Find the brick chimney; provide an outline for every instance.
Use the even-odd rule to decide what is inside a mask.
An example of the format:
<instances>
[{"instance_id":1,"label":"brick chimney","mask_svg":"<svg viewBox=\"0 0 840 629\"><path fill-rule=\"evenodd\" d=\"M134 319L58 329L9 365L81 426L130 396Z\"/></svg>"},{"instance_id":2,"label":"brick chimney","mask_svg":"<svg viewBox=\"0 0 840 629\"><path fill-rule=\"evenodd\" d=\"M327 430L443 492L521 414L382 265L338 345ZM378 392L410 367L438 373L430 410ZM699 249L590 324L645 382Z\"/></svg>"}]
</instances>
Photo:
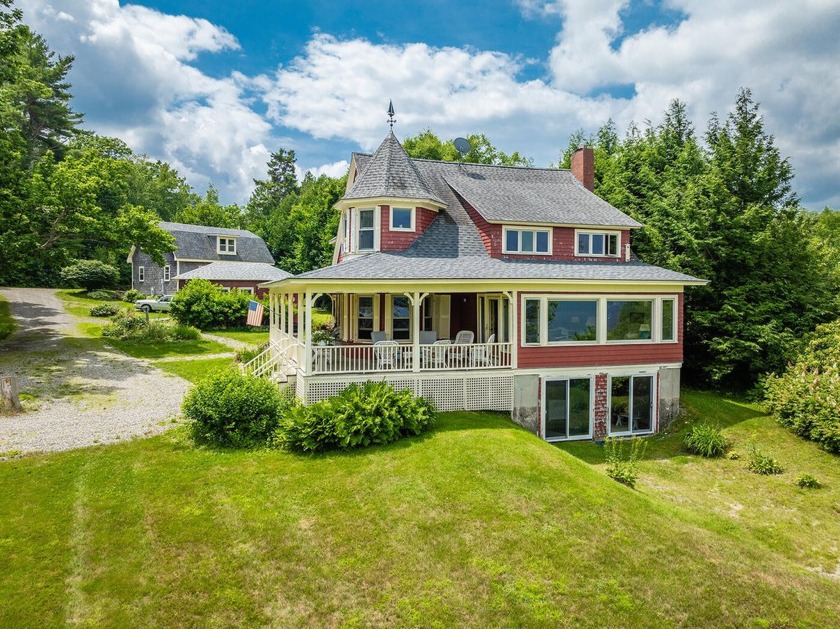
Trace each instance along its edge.
<instances>
[{"instance_id":1,"label":"brick chimney","mask_svg":"<svg viewBox=\"0 0 840 629\"><path fill-rule=\"evenodd\" d=\"M594 150L590 147L582 146L575 151L571 158L571 172L583 185L588 190L594 192Z\"/></svg>"}]
</instances>

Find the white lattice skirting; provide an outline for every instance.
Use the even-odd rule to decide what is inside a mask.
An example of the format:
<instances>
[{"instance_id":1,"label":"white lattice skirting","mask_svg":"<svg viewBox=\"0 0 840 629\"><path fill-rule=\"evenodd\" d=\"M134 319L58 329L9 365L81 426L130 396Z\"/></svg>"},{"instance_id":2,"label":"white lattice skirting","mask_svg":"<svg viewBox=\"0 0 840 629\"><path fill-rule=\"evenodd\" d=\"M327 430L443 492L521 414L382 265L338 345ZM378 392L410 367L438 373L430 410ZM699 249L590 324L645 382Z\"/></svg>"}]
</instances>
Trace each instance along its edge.
<instances>
[{"instance_id":1,"label":"white lattice skirting","mask_svg":"<svg viewBox=\"0 0 840 629\"><path fill-rule=\"evenodd\" d=\"M478 410L511 411L513 400L513 375L476 374L451 376L410 376L400 374L393 376L347 376L339 379L307 378L299 375L296 384L296 392L299 398L310 404L336 395L351 383L361 383L367 381L386 381L398 390L409 388L416 394L431 400L440 411Z\"/></svg>"}]
</instances>

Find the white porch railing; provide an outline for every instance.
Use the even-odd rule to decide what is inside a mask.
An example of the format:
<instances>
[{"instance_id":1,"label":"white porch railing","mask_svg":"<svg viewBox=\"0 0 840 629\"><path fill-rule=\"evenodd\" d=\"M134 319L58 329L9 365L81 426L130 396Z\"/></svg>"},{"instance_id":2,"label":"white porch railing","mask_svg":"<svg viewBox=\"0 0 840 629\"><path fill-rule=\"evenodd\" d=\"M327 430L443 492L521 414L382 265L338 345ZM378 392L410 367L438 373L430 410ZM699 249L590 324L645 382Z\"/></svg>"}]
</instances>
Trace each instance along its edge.
<instances>
[{"instance_id":1,"label":"white porch railing","mask_svg":"<svg viewBox=\"0 0 840 629\"><path fill-rule=\"evenodd\" d=\"M303 346L295 337L283 336L277 340L271 341L266 349L242 367L244 372L257 376L266 376L271 374L281 367L299 364L303 354Z\"/></svg>"},{"instance_id":2,"label":"white porch railing","mask_svg":"<svg viewBox=\"0 0 840 629\"><path fill-rule=\"evenodd\" d=\"M506 368L511 368L511 343L485 343L483 344L439 344L419 346L418 361L415 358L413 345L356 345L312 346L312 368L307 371L307 375L328 374L416 371L424 372Z\"/></svg>"}]
</instances>

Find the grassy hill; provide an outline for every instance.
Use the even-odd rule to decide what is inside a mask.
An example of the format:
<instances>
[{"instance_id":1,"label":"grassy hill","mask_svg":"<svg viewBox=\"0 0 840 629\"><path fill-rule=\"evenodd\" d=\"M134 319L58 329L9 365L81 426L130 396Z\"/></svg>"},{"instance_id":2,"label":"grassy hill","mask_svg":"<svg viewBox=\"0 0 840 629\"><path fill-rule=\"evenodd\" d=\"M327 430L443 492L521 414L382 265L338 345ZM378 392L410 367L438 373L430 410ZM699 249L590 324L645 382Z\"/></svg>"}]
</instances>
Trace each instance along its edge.
<instances>
[{"instance_id":1,"label":"grassy hill","mask_svg":"<svg viewBox=\"0 0 840 629\"><path fill-rule=\"evenodd\" d=\"M840 549L840 471L837 459L784 431L751 407L705 393L686 396L692 412L718 419L743 453L752 441L784 462L789 470L776 478L749 474L743 461L706 461L681 453L678 435L653 438L636 492L619 485L604 475L601 450L594 444L572 444L560 448L548 445L495 414L447 413L437 429L426 436L359 453L301 457L278 452L224 452L194 449L178 431L145 441L0 462L0 626L169 626L386 627L706 626L771 627L840 625ZM810 472L827 484L822 490L803 491L793 484L798 472Z\"/></svg>"}]
</instances>

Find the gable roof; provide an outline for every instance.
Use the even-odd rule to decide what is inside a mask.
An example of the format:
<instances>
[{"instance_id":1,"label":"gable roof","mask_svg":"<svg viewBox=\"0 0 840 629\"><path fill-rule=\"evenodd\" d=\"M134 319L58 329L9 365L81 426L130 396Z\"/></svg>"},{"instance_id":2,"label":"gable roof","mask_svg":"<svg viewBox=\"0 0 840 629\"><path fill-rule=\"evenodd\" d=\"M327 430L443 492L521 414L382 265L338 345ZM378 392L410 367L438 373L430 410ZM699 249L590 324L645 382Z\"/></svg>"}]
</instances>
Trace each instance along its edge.
<instances>
[{"instance_id":1,"label":"gable roof","mask_svg":"<svg viewBox=\"0 0 840 629\"><path fill-rule=\"evenodd\" d=\"M214 262L177 276L173 279L184 280L198 279L217 280L241 280L259 282L275 281L285 279L293 275L270 264L264 263L238 262L225 262Z\"/></svg>"},{"instance_id":2,"label":"gable roof","mask_svg":"<svg viewBox=\"0 0 840 629\"><path fill-rule=\"evenodd\" d=\"M257 262L269 264L273 264L274 260L263 240L248 230L211 227L168 222L160 222L158 226L174 235L176 243L175 260L198 260L236 262ZM236 255L220 255L217 251L216 236L236 237Z\"/></svg>"},{"instance_id":3,"label":"gable roof","mask_svg":"<svg viewBox=\"0 0 840 629\"><path fill-rule=\"evenodd\" d=\"M418 169L414 161L407 154L395 136L392 130L373 155L367 160L344 200L391 197L410 199L421 199L433 201L439 205L444 203L437 193L428 183ZM357 166L362 167L357 161Z\"/></svg>"}]
</instances>

